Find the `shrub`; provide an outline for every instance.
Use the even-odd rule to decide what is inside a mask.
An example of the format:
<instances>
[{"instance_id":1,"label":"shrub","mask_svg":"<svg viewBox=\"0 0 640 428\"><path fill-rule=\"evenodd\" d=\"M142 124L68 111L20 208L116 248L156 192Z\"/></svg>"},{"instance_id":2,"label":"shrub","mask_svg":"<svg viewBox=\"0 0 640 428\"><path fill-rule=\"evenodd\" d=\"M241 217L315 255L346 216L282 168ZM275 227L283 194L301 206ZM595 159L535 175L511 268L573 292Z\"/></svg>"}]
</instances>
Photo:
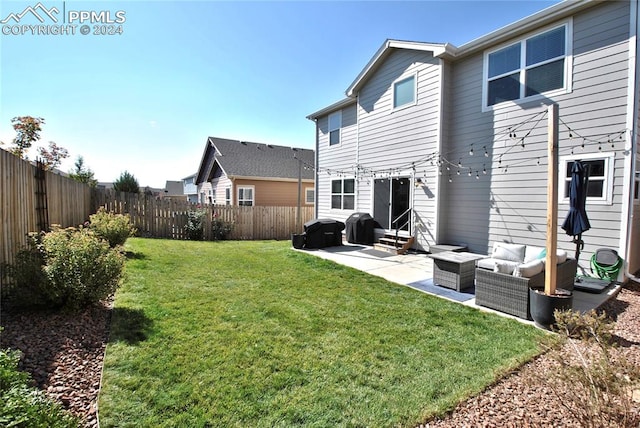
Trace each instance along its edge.
<instances>
[{"instance_id":1,"label":"shrub","mask_svg":"<svg viewBox=\"0 0 640 428\"><path fill-rule=\"evenodd\" d=\"M193 211L189 211L187 214L187 222L185 226L185 230L187 234L187 239L192 240L202 240L204 235L204 221L206 214L206 210L197 210Z\"/></svg>"},{"instance_id":2,"label":"shrub","mask_svg":"<svg viewBox=\"0 0 640 428\"><path fill-rule=\"evenodd\" d=\"M31 306L36 305L65 306L71 309L81 308L105 298L115 291L120 282L125 259L123 254L117 249L110 248L108 242L100 238L88 229L55 229L46 234L30 236L28 247L18 253L14 264L8 266L7 271L11 285L8 291L8 300L15 306Z\"/></svg>"},{"instance_id":3,"label":"shrub","mask_svg":"<svg viewBox=\"0 0 640 428\"><path fill-rule=\"evenodd\" d=\"M12 281L6 281L6 286L2 294L5 303L11 305L19 307L44 305L49 302L43 292L43 286L47 280L43 270L44 259L41 251L40 234L33 233L28 236L27 243L27 247L19 251L16 255L13 264L8 264L3 266L4 275Z\"/></svg>"},{"instance_id":4,"label":"shrub","mask_svg":"<svg viewBox=\"0 0 640 428\"><path fill-rule=\"evenodd\" d=\"M77 308L89 305L107 297L115 291L119 284L125 260L124 255L116 249L112 249L107 242L85 229L68 228L55 230L44 235L42 239L42 246L44 250L44 264L43 269L47 279L45 292L52 302L59 303L71 308Z\"/></svg>"},{"instance_id":5,"label":"shrub","mask_svg":"<svg viewBox=\"0 0 640 428\"><path fill-rule=\"evenodd\" d=\"M28 374L18 370L19 353L11 350L0 350L0 426L11 427L51 427L56 428L79 427L78 419L65 412L60 405L46 398L41 391L29 386L30 378Z\"/></svg>"},{"instance_id":6,"label":"shrub","mask_svg":"<svg viewBox=\"0 0 640 428\"><path fill-rule=\"evenodd\" d=\"M97 213L90 216L90 228L96 235L108 241L112 248L118 245L123 245L129 237L134 235L136 230L131 223L130 218L124 215L107 212L104 208L100 208Z\"/></svg>"},{"instance_id":7,"label":"shrub","mask_svg":"<svg viewBox=\"0 0 640 428\"><path fill-rule=\"evenodd\" d=\"M599 315L594 311L584 314L572 311L555 312L555 317L559 334L550 348L550 356L556 363L556 369L540 375L555 392L555 400L565 406L584 427L638 427L640 423L640 414L635 408L632 395L634 384L638 379L639 369L626 359L622 353L614 352L615 345L612 340L613 322L607 319L604 313Z\"/></svg>"},{"instance_id":8,"label":"shrub","mask_svg":"<svg viewBox=\"0 0 640 428\"><path fill-rule=\"evenodd\" d=\"M214 241L221 240L226 240L227 236L233 229L233 224L229 223L223 221L218 219L214 219L212 223L212 238Z\"/></svg>"}]
</instances>

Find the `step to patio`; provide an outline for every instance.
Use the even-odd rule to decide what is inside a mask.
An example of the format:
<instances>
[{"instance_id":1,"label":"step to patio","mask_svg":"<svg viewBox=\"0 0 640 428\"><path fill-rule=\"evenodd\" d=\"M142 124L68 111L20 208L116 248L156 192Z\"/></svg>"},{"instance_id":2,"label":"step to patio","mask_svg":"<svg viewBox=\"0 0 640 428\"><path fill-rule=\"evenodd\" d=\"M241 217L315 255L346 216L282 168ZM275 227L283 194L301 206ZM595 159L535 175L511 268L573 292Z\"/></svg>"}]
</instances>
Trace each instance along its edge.
<instances>
[{"instance_id":1,"label":"step to patio","mask_svg":"<svg viewBox=\"0 0 640 428\"><path fill-rule=\"evenodd\" d=\"M412 246L415 240L415 237L403 236L398 236L396 241L395 234L386 234L381 238L379 238L378 242L374 243L374 248L380 250L400 255L402 254L406 254L407 252Z\"/></svg>"}]
</instances>

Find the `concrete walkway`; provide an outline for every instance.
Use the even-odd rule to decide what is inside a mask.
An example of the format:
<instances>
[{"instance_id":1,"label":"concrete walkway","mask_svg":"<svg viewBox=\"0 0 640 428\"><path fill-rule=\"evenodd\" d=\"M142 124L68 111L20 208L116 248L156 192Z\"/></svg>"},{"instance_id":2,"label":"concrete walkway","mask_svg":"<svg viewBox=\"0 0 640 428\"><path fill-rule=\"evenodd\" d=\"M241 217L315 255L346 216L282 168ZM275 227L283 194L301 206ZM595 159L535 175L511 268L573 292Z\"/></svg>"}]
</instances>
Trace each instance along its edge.
<instances>
[{"instance_id":1,"label":"concrete walkway","mask_svg":"<svg viewBox=\"0 0 640 428\"><path fill-rule=\"evenodd\" d=\"M424 254L417 254L397 255L374 249L370 246L349 244L315 250L298 250L357 269L364 272L384 278L392 282L407 286L425 293L437 296L489 312L516 319L522 322L533 324L533 322L521 319L513 316L476 305L474 290L470 289L459 292L443 287L434 284L432 279L433 269L433 261ZM590 293L574 290L573 309L585 312L598 307L618 293L621 287L613 284L600 294Z\"/></svg>"}]
</instances>

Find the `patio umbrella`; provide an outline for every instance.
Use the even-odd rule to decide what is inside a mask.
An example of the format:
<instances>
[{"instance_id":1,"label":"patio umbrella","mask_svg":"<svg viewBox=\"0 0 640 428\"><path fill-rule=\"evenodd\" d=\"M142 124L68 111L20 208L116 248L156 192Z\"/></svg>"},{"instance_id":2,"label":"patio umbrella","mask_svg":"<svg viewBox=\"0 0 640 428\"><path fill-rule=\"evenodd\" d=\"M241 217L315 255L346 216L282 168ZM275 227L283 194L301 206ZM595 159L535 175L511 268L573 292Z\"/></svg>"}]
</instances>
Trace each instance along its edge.
<instances>
[{"instance_id":1,"label":"patio umbrella","mask_svg":"<svg viewBox=\"0 0 640 428\"><path fill-rule=\"evenodd\" d=\"M580 252L584 247L584 242L582 239L582 233L590 229L590 224L585 210L589 174L588 167L579 161L575 161L572 166L570 187L569 191L570 207L562 227L568 235L572 235L576 248L575 257L578 261Z\"/></svg>"}]
</instances>

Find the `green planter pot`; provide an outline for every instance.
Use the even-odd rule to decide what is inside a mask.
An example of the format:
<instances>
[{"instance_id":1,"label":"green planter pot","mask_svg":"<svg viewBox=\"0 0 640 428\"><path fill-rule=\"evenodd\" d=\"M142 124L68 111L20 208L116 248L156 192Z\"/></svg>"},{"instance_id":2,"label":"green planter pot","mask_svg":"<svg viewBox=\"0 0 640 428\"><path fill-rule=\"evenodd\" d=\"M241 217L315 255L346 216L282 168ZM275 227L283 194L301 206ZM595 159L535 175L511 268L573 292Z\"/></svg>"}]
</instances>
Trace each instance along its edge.
<instances>
[{"instance_id":1,"label":"green planter pot","mask_svg":"<svg viewBox=\"0 0 640 428\"><path fill-rule=\"evenodd\" d=\"M556 289L556 295L546 295L543 290L529 289L530 305L530 313L532 318L537 326L548 330L555 323L554 310L567 310L572 309L573 299L573 295L571 291L560 289Z\"/></svg>"}]
</instances>

